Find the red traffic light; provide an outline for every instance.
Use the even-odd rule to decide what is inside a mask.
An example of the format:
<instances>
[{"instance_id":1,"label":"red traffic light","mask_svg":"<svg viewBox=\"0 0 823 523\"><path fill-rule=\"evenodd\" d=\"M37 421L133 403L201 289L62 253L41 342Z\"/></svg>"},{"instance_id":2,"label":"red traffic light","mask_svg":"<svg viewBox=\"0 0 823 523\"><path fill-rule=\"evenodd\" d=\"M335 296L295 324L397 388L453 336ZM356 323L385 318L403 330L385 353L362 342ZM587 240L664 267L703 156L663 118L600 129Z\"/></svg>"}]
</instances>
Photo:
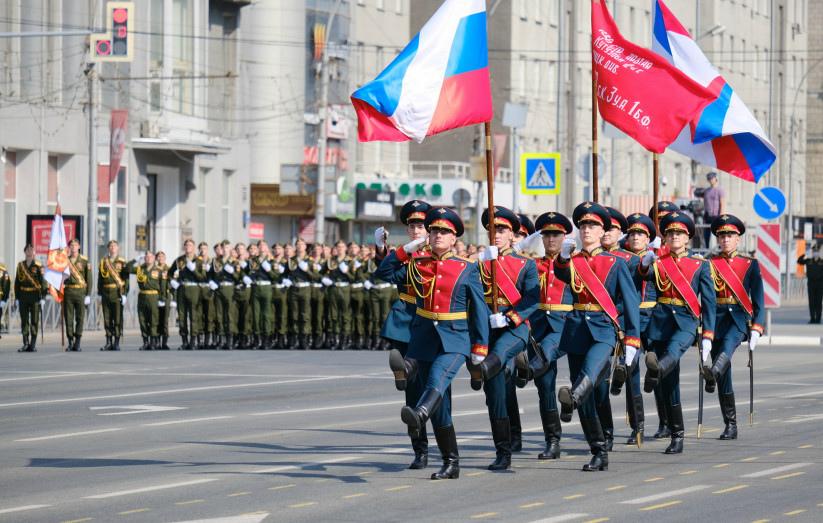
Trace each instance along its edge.
<instances>
[{"instance_id":1,"label":"red traffic light","mask_svg":"<svg viewBox=\"0 0 823 523\"><path fill-rule=\"evenodd\" d=\"M117 8L112 11L112 16L113 22L118 23L125 23L128 19L128 10L124 8Z\"/></svg>"}]
</instances>

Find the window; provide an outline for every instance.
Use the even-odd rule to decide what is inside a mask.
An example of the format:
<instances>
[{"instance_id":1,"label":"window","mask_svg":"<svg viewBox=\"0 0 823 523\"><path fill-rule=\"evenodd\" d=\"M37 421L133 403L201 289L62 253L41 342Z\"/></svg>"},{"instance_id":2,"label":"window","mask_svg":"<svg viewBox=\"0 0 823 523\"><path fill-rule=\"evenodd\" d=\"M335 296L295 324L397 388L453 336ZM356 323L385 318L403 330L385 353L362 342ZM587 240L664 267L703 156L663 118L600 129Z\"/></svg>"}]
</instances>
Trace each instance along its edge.
<instances>
[{"instance_id":1,"label":"window","mask_svg":"<svg viewBox=\"0 0 823 523\"><path fill-rule=\"evenodd\" d=\"M734 36L729 35L729 54L728 61L730 70L734 70L735 62L735 43Z\"/></svg>"},{"instance_id":2,"label":"window","mask_svg":"<svg viewBox=\"0 0 823 523\"><path fill-rule=\"evenodd\" d=\"M122 165L113 182L109 184L109 165L98 165L98 207L97 242L98 256L106 256L106 243L111 239L117 240L121 247L121 252L126 252L127 246L127 229L128 179L126 167Z\"/></svg>"},{"instance_id":3,"label":"window","mask_svg":"<svg viewBox=\"0 0 823 523\"><path fill-rule=\"evenodd\" d=\"M151 0L150 25L150 69L152 72L157 71L162 71L164 54L163 50L164 46L164 0Z\"/></svg>"},{"instance_id":4,"label":"window","mask_svg":"<svg viewBox=\"0 0 823 523\"><path fill-rule=\"evenodd\" d=\"M542 2L538 2L534 10L534 19L537 24L542 24L544 19L543 12L548 6L547 3Z\"/></svg>"},{"instance_id":5,"label":"window","mask_svg":"<svg viewBox=\"0 0 823 523\"><path fill-rule=\"evenodd\" d=\"M529 0L518 0L517 4L518 6L518 12L520 19L524 21L528 19L528 4Z\"/></svg>"},{"instance_id":6,"label":"window","mask_svg":"<svg viewBox=\"0 0 823 523\"><path fill-rule=\"evenodd\" d=\"M357 0L357 5L361 6L365 6L366 3L365 0Z\"/></svg>"},{"instance_id":7,"label":"window","mask_svg":"<svg viewBox=\"0 0 823 523\"><path fill-rule=\"evenodd\" d=\"M376 0L376 5L377 9L381 11L385 10L385 0Z\"/></svg>"},{"instance_id":8,"label":"window","mask_svg":"<svg viewBox=\"0 0 823 523\"><path fill-rule=\"evenodd\" d=\"M15 245L16 219L16 165L17 163L16 152L10 151L5 151L4 178L4 200L3 204L4 222L5 229L2 242L3 255L7 265L12 264L17 254Z\"/></svg>"},{"instance_id":9,"label":"window","mask_svg":"<svg viewBox=\"0 0 823 523\"><path fill-rule=\"evenodd\" d=\"M222 191L222 195L223 199L221 213L222 211L222 222L223 226L222 228L223 238L228 238L230 235L230 213L231 191L231 179L234 172L230 170L223 170Z\"/></svg>"},{"instance_id":10,"label":"window","mask_svg":"<svg viewBox=\"0 0 823 523\"><path fill-rule=\"evenodd\" d=\"M211 169L207 168L201 168L199 174L199 179L197 185L198 204L197 207L197 228L194 234L206 238L206 215L207 211L206 200L206 188L208 175Z\"/></svg>"},{"instance_id":11,"label":"window","mask_svg":"<svg viewBox=\"0 0 823 523\"><path fill-rule=\"evenodd\" d=\"M526 55L520 55L517 62L518 70L518 88L517 92L521 97L525 97L527 93L527 65L528 63Z\"/></svg>"},{"instance_id":12,"label":"window","mask_svg":"<svg viewBox=\"0 0 823 523\"><path fill-rule=\"evenodd\" d=\"M52 212L57 203L59 191L59 183L58 156L54 155L48 155L47 180L47 204Z\"/></svg>"},{"instance_id":13,"label":"window","mask_svg":"<svg viewBox=\"0 0 823 523\"><path fill-rule=\"evenodd\" d=\"M740 70L745 77L747 70L747 62L748 58L746 44L746 40L741 38L740 47L740 52L741 62L740 60L741 65Z\"/></svg>"},{"instance_id":14,"label":"window","mask_svg":"<svg viewBox=\"0 0 823 523\"><path fill-rule=\"evenodd\" d=\"M191 0L173 0L173 26L172 30L173 46L173 77L185 77L172 80L173 84L173 98L177 105L177 111L184 114L192 114L194 98L193 79L189 78L193 75L194 63L193 14Z\"/></svg>"},{"instance_id":15,"label":"window","mask_svg":"<svg viewBox=\"0 0 823 523\"><path fill-rule=\"evenodd\" d=\"M404 12L404 1L406 0L395 0L395 13L401 16Z\"/></svg>"},{"instance_id":16,"label":"window","mask_svg":"<svg viewBox=\"0 0 823 523\"><path fill-rule=\"evenodd\" d=\"M557 102L557 73L557 64L554 62L549 62L547 65L547 86L548 90L547 95L547 101L552 104Z\"/></svg>"},{"instance_id":17,"label":"window","mask_svg":"<svg viewBox=\"0 0 823 523\"><path fill-rule=\"evenodd\" d=\"M751 74L755 79L759 78L760 74L759 69L759 62L761 58L760 49L758 45L754 45L754 52L751 58Z\"/></svg>"}]
</instances>

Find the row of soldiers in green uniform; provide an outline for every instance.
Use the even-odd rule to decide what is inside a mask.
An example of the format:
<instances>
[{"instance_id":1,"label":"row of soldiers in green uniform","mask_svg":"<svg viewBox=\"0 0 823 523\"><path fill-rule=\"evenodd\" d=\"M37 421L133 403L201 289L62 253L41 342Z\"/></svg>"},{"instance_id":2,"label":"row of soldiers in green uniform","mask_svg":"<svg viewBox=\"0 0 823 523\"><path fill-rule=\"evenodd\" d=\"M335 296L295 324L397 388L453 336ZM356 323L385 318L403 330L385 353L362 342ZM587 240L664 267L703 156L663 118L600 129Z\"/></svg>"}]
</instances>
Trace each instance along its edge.
<instances>
[{"instance_id":1,"label":"row of soldiers in green uniform","mask_svg":"<svg viewBox=\"0 0 823 523\"><path fill-rule=\"evenodd\" d=\"M273 251L264 240L248 245L225 241L214 245L212 257L207 244L201 243L196 251L193 240L185 240L183 254L167 265L165 253L147 253L136 260L128 261L120 255L118 242L110 241L97 269L97 290L101 300L106 341L101 350L119 350L122 336L123 312L129 295L131 275L135 275L138 288L137 309L144 350L168 350L170 314L176 309L183 350L204 349L352 349L383 350L389 348L378 332L398 294L395 287L374 277L377 268L372 250L340 241L334 246L314 246L310 254L305 241L299 240L293 245L275 245ZM80 254L80 242L73 239L69 246L69 276L64 285L65 329L69 351L79 351L87 307L91 301L92 268L87 257ZM27 245L26 258L17 269L15 293L20 305L24 345L21 351L34 351L40 324L39 315L48 286L43 278L43 267L34 257L34 249ZM4 306L8 290L0 292L0 307ZM0 289L8 277L4 269L0 274Z\"/></svg>"}]
</instances>

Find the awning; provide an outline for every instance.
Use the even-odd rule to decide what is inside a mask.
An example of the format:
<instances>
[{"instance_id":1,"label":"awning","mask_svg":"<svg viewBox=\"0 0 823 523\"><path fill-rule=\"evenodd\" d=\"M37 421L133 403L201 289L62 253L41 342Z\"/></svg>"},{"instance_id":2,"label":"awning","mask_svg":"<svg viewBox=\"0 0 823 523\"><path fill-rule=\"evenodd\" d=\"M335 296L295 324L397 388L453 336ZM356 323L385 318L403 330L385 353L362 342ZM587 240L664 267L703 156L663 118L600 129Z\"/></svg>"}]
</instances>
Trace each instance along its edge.
<instances>
[{"instance_id":1,"label":"awning","mask_svg":"<svg viewBox=\"0 0 823 523\"><path fill-rule=\"evenodd\" d=\"M129 146L135 150L158 150L184 152L195 154L225 154L231 152L231 147L224 145L220 145L209 143L174 141L166 139L144 138L133 138Z\"/></svg>"}]
</instances>

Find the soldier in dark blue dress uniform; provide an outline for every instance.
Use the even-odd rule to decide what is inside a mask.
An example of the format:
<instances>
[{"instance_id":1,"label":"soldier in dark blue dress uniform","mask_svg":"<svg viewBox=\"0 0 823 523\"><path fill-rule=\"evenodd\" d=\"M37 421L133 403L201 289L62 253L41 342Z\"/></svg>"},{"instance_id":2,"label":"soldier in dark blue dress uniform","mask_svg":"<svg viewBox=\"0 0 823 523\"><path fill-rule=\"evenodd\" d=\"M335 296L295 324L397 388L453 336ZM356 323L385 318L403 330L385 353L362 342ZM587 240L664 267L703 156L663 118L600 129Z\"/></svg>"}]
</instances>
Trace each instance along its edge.
<instances>
[{"instance_id":1,"label":"soldier in dark blue dress uniform","mask_svg":"<svg viewBox=\"0 0 823 523\"><path fill-rule=\"evenodd\" d=\"M602 250L600 242L605 230L611 226L611 216L603 206L592 202L584 202L574 210L573 219L579 230L583 249L572 256L573 244L565 242L554 270L558 277L570 285L574 299L573 310L567 315L560 343L561 348L568 354L572 387L562 386L557 393L561 407L561 420L569 422L574 408L578 409L581 425L592 455L591 461L583 467L583 471L608 470L608 455L604 433L597 415L593 393L598 383L608 371L609 358L621 335L626 346L639 348L639 300L628 268L623 260ZM622 302L623 318L621 322L615 302ZM621 326L625 328L625 333L620 332Z\"/></svg>"},{"instance_id":2,"label":"soldier in dark blue dress uniform","mask_svg":"<svg viewBox=\"0 0 823 523\"><path fill-rule=\"evenodd\" d=\"M745 226L740 219L732 215L725 214L712 221L711 232L717 237L720 253L710 257L711 269L716 295L716 321L715 334L711 349L702 353L702 372L705 378L705 391L712 394L718 388L718 397L725 428L718 439L724 440L737 439L737 425L735 397L732 385L731 360L736 348L744 341L748 340L749 351L754 351L763 330L765 312L763 283L758 261L737 252L741 235L745 233Z\"/></svg>"},{"instance_id":3,"label":"soldier in dark blue dress uniform","mask_svg":"<svg viewBox=\"0 0 823 523\"><path fill-rule=\"evenodd\" d=\"M512 246L515 231L519 231L520 223L517 215L507 208L496 206L494 219L495 245L487 247L481 255L479 266L484 285L487 302L491 304L493 299L492 286L491 260L495 260L496 272L498 312L490 316L491 334L490 352L488 356L476 355L472 357L472 363L480 367L496 452L496 460L489 466L489 470L505 470L511 467L511 436L507 397L514 392L508 391L505 369L516 355L525 350L529 337L529 327L526 321L535 311L539 302L539 284L535 262L529 258L513 251ZM490 228L488 211L480 217L484 227Z\"/></svg>"},{"instance_id":4,"label":"soldier in dark blue dress uniform","mask_svg":"<svg viewBox=\"0 0 823 523\"><path fill-rule=\"evenodd\" d=\"M415 316L416 299L406 280L396 283L399 299L394 302L381 329L380 335L391 343L390 364L396 378L396 389L404 391L406 405L415 406L420 397L420 384L414 375L408 377L404 358L407 352L410 338L410 326ZM425 243L427 236L424 222L426 214L432 206L421 200L411 200L402 207L400 213L400 221L406 226L409 242L418 242L417 251L423 254L428 248ZM408 431L415 456L409 467L411 469L422 469L428 465L428 441L426 429L416 431ZM382 226L375 230L376 261L380 264L388 254L387 241L388 233ZM375 277L379 277L375 271Z\"/></svg>"},{"instance_id":5,"label":"soldier in dark blue dress uniform","mask_svg":"<svg viewBox=\"0 0 823 523\"><path fill-rule=\"evenodd\" d=\"M700 257L688 255L688 242L695 232L694 221L688 216L678 211L665 216L659 223L665 239L664 254L660 257L650 251L643 256L639 270L646 279L655 283L657 290L657 301L648 330L651 350L646 353L646 373L643 390L650 393L659 382L662 386L662 390L672 442L665 450L665 454L678 454L683 452L684 430L679 383L680 359L697 340L699 328L702 322L701 348L711 347L714 336L716 300L709 263Z\"/></svg>"},{"instance_id":6,"label":"soldier in dark blue dress uniform","mask_svg":"<svg viewBox=\"0 0 823 523\"><path fill-rule=\"evenodd\" d=\"M411 431L423 431L427 420L431 419L435 429L435 435L443 460L442 469L432 475L430 479L450 479L459 477L459 458L456 437L451 416L451 401L447 392L452 381L469 356L487 356L489 351L489 314L484 300L483 289L477 264L470 260L454 255L452 249L458 237L462 235L464 227L459 215L451 209L440 207L429 210L425 220L431 251L426 253L417 253L418 242L414 241L389 254L381 264L376 274L382 279L394 283L409 282L417 301L404 368L406 376L417 372L423 391L416 405L402 407L401 418Z\"/></svg>"}]
</instances>

